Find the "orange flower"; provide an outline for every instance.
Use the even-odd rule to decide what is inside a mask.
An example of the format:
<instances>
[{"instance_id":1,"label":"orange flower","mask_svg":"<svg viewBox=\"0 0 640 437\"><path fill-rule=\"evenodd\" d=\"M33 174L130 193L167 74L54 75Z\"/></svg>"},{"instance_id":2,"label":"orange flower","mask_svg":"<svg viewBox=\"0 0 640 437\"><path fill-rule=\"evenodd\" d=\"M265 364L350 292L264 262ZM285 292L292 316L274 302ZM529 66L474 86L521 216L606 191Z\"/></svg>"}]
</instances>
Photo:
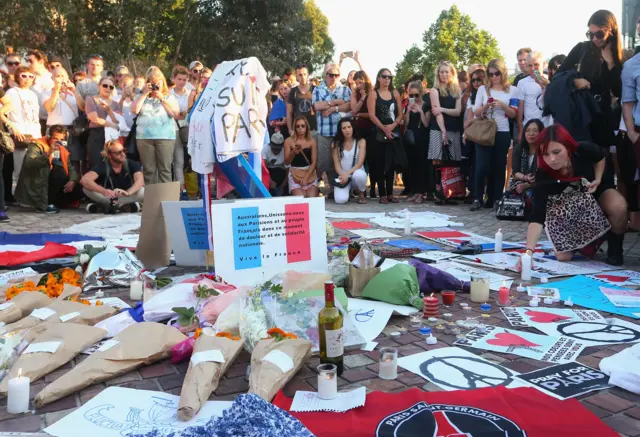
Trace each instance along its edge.
<instances>
[{"instance_id":1,"label":"orange flower","mask_svg":"<svg viewBox=\"0 0 640 437\"><path fill-rule=\"evenodd\" d=\"M284 332L282 329L275 327L270 329L267 332L268 336L272 337L275 334L282 336L286 335L285 334L285 330Z\"/></svg>"},{"instance_id":2,"label":"orange flower","mask_svg":"<svg viewBox=\"0 0 640 437\"><path fill-rule=\"evenodd\" d=\"M54 275L50 274L48 274L46 282L46 286L49 287L51 287L57 284L58 282L58 281Z\"/></svg>"},{"instance_id":3,"label":"orange flower","mask_svg":"<svg viewBox=\"0 0 640 437\"><path fill-rule=\"evenodd\" d=\"M296 339L298 338L295 334L291 333L286 333L284 336L285 339Z\"/></svg>"},{"instance_id":4,"label":"orange flower","mask_svg":"<svg viewBox=\"0 0 640 437\"><path fill-rule=\"evenodd\" d=\"M102 306L103 304L103 302L99 300L97 300L95 304L97 306Z\"/></svg>"},{"instance_id":5,"label":"orange flower","mask_svg":"<svg viewBox=\"0 0 640 437\"><path fill-rule=\"evenodd\" d=\"M202 333L202 329L201 328L197 328L195 331L194 338L193 336L194 340L197 340L201 334Z\"/></svg>"},{"instance_id":6,"label":"orange flower","mask_svg":"<svg viewBox=\"0 0 640 437\"><path fill-rule=\"evenodd\" d=\"M34 291L36 287L36 284L32 281L25 281L22 288L27 291Z\"/></svg>"},{"instance_id":7,"label":"orange flower","mask_svg":"<svg viewBox=\"0 0 640 437\"><path fill-rule=\"evenodd\" d=\"M44 286L37 286L36 289L36 291L44 293L46 293L46 287Z\"/></svg>"}]
</instances>

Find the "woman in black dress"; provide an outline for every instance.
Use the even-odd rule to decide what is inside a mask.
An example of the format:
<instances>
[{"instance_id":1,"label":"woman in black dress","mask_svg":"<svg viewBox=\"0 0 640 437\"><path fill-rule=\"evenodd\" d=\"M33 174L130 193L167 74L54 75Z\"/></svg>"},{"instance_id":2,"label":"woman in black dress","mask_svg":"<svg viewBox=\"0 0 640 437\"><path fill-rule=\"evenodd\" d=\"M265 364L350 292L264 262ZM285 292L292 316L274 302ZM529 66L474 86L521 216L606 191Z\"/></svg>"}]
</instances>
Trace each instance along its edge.
<instances>
[{"instance_id":1,"label":"woman in black dress","mask_svg":"<svg viewBox=\"0 0 640 437\"><path fill-rule=\"evenodd\" d=\"M383 69L378 72L374 88L369 94L367 102L369 117L376 128L376 132L368 152L374 155L370 162L370 173L377 175L377 181L380 198L379 202L385 205L389 202L398 203L397 199L392 195L396 169L400 172L402 168L406 166L406 155L399 136L399 126L403 116L400 93L394 89L392 81L393 77L389 69Z\"/></svg>"}]
</instances>

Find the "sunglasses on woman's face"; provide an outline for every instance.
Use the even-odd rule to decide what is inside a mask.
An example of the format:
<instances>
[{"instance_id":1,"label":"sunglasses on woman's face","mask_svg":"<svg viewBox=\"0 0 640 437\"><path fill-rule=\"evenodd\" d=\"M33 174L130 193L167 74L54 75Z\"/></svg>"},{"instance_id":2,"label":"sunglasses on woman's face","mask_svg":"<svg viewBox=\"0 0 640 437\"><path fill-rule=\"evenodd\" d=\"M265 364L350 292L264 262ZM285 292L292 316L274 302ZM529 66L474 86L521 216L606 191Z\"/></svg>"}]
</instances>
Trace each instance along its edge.
<instances>
[{"instance_id":1,"label":"sunglasses on woman's face","mask_svg":"<svg viewBox=\"0 0 640 437\"><path fill-rule=\"evenodd\" d=\"M340 75L341 74L333 73L327 73L327 76L334 78L338 78Z\"/></svg>"},{"instance_id":2,"label":"sunglasses on woman's face","mask_svg":"<svg viewBox=\"0 0 640 437\"><path fill-rule=\"evenodd\" d=\"M597 38L599 40L603 40L605 37L605 32L601 30L600 31L594 32L587 31L586 34L586 35L589 40L594 40L592 39Z\"/></svg>"},{"instance_id":3,"label":"sunglasses on woman's face","mask_svg":"<svg viewBox=\"0 0 640 437\"><path fill-rule=\"evenodd\" d=\"M421 96L418 94L409 94L409 97L412 98L418 98Z\"/></svg>"},{"instance_id":4,"label":"sunglasses on woman's face","mask_svg":"<svg viewBox=\"0 0 640 437\"><path fill-rule=\"evenodd\" d=\"M106 89L110 89L111 90L115 89L115 86L114 85L102 84L102 88Z\"/></svg>"},{"instance_id":5,"label":"sunglasses on woman's face","mask_svg":"<svg viewBox=\"0 0 640 437\"><path fill-rule=\"evenodd\" d=\"M20 78L25 79L34 79L35 77L34 75L30 74L20 74Z\"/></svg>"},{"instance_id":6,"label":"sunglasses on woman's face","mask_svg":"<svg viewBox=\"0 0 640 437\"><path fill-rule=\"evenodd\" d=\"M495 71L497 72L491 72L487 73L489 77L500 77L502 73L499 71Z\"/></svg>"},{"instance_id":7,"label":"sunglasses on woman's face","mask_svg":"<svg viewBox=\"0 0 640 437\"><path fill-rule=\"evenodd\" d=\"M471 82L474 83L479 83L483 82L483 79L479 78L475 78L471 79Z\"/></svg>"},{"instance_id":8,"label":"sunglasses on woman's face","mask_svg":"<svg viewBox=\"0 0 640 437\"><path fill-rule=\"evenodd\" d=\"M383 79L390 79L394 76L390 75L381 75L380 78Z\"/></svg>"},{"instance_id":9,"label":"sunglasses on woman's face","mask_svg":"<svg viewBox=\"0 0 640 437\"><path fill-rule=\"evenodd\" d=\"M295 128L298 129L302 128L306 128L306 125L298 124L300 125L296 125Z\"/></svg>"},{"instance_id":10,"label":"sunglasses on woman's face","mask_svg":"<svg viewBox=\"0 0 640 437\"><path fill-rule=\"evenodd\" d=\"M9 66L16 66L20 65L20 62L18 61L14 61L16 62L6 62L6 65Z\"/></svg>"}]
</instances>

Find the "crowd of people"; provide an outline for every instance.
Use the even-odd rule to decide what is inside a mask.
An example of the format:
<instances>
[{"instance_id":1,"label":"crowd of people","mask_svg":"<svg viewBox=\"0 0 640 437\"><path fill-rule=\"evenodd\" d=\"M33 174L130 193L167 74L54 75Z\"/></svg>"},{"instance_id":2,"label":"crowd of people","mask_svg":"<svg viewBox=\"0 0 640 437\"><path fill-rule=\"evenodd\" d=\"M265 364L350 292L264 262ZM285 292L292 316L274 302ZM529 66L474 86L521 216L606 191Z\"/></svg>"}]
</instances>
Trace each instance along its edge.
<instances>
[{"instance_id":1,"label":"crowd of people","mask_svg":"<svg viewBox=\"0 0 640 437\"><path fill-rule=\"evenodd\" d=\"M561 259L569 259L577 249L586 254L608 239L608 262L622 264L622 241L628 225L639 228L637 177L640 160L633 147L639 142L640 57L622 50L620 32L614 14L602 9L594 13L587 24L586 41L579 42L568 54L547 59L539 52L525 47L516 52L520 72L511 79L503 58L457 71L453 64L443 59L432 72L417 72L405 84L395 84L392 70L383 67L372 80L360 65L357 52L342 52L339 63L327 63L320 78L310 78L310 67L301 63L273 80L269 94L268 141L262 153L270 174L270 194L312 197L324 195L338 203L376 199L383 204L400 202L393 186L401 176L407 202L445 204L459 198L473 210L494 209L499 217L529 220L527 247L533 250L545 225ZM0 97L0 117L9 138L16 144L12 153L0 153L0 221L6 220L5 203L17 202L52 214L62 207L77 206L81 197L88 197L87 211L139 210L145 184L181 181L182 199L186 199L185 168L189 167L187 114L213 73L198 61L174 68L168 81L158 67L150 67L144 75L133 76L123 64L106 73L101 55L90 55L84 72L67 73L60 59L31 49L24 59L12 53L4 57L6 72ZM361 67L341 80L343 60L350 57ZM587 223L579 228L566 227L567 221Z\"/></svg>"}]
</instances>

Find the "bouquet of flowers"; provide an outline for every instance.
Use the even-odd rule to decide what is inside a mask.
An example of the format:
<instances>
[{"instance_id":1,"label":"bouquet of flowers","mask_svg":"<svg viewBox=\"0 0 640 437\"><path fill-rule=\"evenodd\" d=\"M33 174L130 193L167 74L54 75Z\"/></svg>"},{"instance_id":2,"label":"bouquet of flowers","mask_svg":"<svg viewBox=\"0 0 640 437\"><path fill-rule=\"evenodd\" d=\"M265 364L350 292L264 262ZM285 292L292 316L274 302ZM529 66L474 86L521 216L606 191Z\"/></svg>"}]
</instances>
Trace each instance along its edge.
<instances>
[{"instance_id":1,"label":"bouquet of flowers","mask_svg":"<svg viewBox=\"0 0 640 437\"><path fill-rule=\"evenodd\" d=\"M277 299L282 291L282 286L269 281L253 289L249 290L244 298L244 303L240 321L240 334L244 341L245 350L251 353L258 342L267 337L269 328L273 326L274 315L273 311L268 311L267 306L273 299Z\"/></svg>"},{"instance_id":2,"label":"bouquet of flowers","mask_svg":"<svg viewBox=\"0 0 640 437\"><path fill-rule=\"evenodd\" d=\"M89 262L98 254L105 250L105 246L101 247L94 247L93 245L87 244L82 249L78 249L76 253L75 260L81 267L83 271L87 268Z\"/></svg>"},{"instance_id":3,"label":"bouquet of flowers","mask_svg":"<svg viewBox=\"0 0 640 437\"><path fill-rule=\"evenodd\" d=\"M24 341L27 330L20 330L0 336L0 381L4 379L19 357L20 353L28 346L28 342Z\"/></svg>"},{"instance_id":4,"label":"bouquet of flowers","mask_svg":"<svg viewBox=\"0 0 640 437\"><path fill-rule=\"evenodd\" d=\"M2 305L3 309L0 312L0 323L7 324L15 322L29 315L33 310L47 306L51 304L51 299L43 293L38 292L36 293L29 292L16 295L10 302L7 302Z\"/></svg>"},{"instance_id":5,"label":"bouquet of flowers","mask_svg":"<svg viewBox=\"0 0 640 437\"><path fill-rule=\"evenodd\" d=\"M185 421L191 420L200 410L211 394L217 387L221 378L242 350L242 343L241 338L226 332L218 332L215 336L205 335L199 335L195 342L193 353L182 387L178 412L178 419Z\"/></svg>"},{"instance_id":6,"label":"bouquet of flowers","mask_svg":"<svg viewBox=\"0 0 640 437\"><path fill-rule=\"evenodd\" d=\"M220 296L220 291L216 290L215 285L210 279L206 278L201 280L193 286L193 292L197 299L196 304L192 307L173 307L172 309L178 316L169 322L170 326L173 326L185 334L187 333L196 331L201 325L200 312L204 303L202 300L208 301L210 298Z\"/></svg>"},{"instance_id":7,"label":"bouquet of flowers","mask_svg":"<svg viewBox=\"0 0 640 437\"><path fill-rule=\"evenodd\" d=\"M63 295L66 285L80 288L81 274L70 268L63 268L51 273L41 276L37 283L32 280L27 280L10 286L6 291L5 296L7 301L9 301L18 295L24 292L40 292L45 294L51 298L57 298Z\"/></svg>"},{"instance_id":8,"label":"bouquet of flowers","mask_svg":"<svg viewBox=\"0 0 640 437\"><path fill-rule=\"evenodd\" d=\"M293 334L275 327L267 331L267 338L260 341L253 351L251 359L251 371L249 385L249 393L255 393L265 400L270 402L278 391L293 377L311 355L312 344L309 340L300 339Z\"/></svg>"}]
</instances>

